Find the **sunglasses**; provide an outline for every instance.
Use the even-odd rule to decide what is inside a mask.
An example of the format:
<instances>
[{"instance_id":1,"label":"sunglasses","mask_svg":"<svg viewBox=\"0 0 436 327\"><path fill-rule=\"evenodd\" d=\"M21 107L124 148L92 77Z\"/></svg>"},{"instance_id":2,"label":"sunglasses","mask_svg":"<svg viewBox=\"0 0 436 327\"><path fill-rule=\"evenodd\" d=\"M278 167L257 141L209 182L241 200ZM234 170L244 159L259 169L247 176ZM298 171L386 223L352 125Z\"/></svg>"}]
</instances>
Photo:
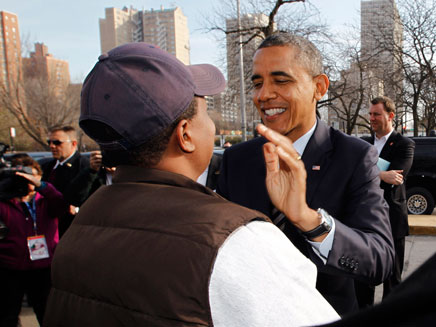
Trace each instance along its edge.
<instances>
[{"instance_id":1,"label":"sunglasses","mask_svg":"<svg viewBox=\"0 0 436 327\"><path fill-rule=\"evenodd\" d=\"M56 140L49 140L48 138L47 143L50 146L52 144L56 146L62 145L61 144L66 142L70 142L71 140L64 141Z\"/></svg>"}]
</instances>

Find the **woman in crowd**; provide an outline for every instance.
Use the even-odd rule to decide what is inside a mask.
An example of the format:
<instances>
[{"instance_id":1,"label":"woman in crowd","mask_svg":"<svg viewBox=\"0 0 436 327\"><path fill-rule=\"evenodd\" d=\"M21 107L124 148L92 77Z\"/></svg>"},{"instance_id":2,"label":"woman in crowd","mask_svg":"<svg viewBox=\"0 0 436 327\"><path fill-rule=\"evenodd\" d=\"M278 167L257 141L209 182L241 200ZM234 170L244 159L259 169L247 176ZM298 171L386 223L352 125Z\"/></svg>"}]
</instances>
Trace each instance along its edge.
<instances>
[{"instance_id":1,"label":"woman in crowd","mask_svg":"<svg viewBox=\"0 0 436 327\"><path fill-rule=\"evenodd\" d=\"M13 159L11 164L19 170L19 166L30 168L27 173L17 171L13 177L16 185L25 185L19 195L11 193L13 197L8 199L1 199L0 204L0 218L7 227L7 233L0 241L0 280L1 284L0 305L0 326L17 326L24 294L26 294L28 302L33 308L39 323L42 325L46 302L50 289L50 267L54 251L59 239L57 225L57 217L63 214L66 207L62 194L49 183L41 181L42 171L38 163L30 157L26 156Z\"/></svg>"}]
</instances>

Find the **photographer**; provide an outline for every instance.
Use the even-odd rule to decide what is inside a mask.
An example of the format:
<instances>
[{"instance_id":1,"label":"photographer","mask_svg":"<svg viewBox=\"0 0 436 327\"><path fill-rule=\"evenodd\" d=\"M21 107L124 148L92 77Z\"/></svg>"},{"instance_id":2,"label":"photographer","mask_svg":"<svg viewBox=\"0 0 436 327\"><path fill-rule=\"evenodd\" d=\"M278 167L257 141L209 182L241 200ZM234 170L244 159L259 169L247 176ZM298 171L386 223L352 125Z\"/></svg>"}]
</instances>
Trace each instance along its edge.
<instances>
[{"instance_id":1,"label":"photographer","mask_svg":"<svg viewBox=\"0 0 436 327\"><path fill-rule=\"evenodd\" d=\"M62 194L52 185L46 182L41 182L42 171L38 163L29 156L20 157L12 159L12 166L17 170L11 174L15 185L27 185L27 189L21 190L21 194L17 195L16 192L11 192L11 198L3 197L0 202L0 218L6 227L6 231L0 241L0 279L2 283L0 299L0 326L17 326L22 301L25 294L37 317L38 321L41 325L51 284L50 279L50 267L54 251L59 239L56 217L65 213L66 207Z\"/></svg>"},{"instance_id":2,"label":"photographer","mask_svg":"<svg viewBox=\"0 0 436 327\"><path fill-rule=\"evenodd\" d=\"M65 199L74 206L80 207L100 186L112 184L112 177L116 169L115 167L109 167L104 162L103 156L101 151L91 151L90 158L89 167L82 169L78 175L73 179L72 179L68 188L64 194Z\"/></svg>"}]
</instances>

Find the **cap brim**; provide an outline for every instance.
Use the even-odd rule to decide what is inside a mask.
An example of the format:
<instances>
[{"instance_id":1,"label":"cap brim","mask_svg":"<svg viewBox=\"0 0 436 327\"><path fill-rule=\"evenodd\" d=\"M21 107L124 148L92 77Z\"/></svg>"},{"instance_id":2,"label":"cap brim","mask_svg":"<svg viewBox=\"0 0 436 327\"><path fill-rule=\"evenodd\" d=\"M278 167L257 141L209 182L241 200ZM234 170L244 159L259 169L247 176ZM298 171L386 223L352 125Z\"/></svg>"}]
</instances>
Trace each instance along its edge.
<instances>
[{"instance_id":1,"label":"cap brim","mask_svg":"<svg viewBox=\"0 0 436 327\"><path fill-rule=\"evenodd\" d=\"M208 64L199 64L197 65L193 65L187 66L193 77L195 85L195 95L200 96L209 96L218 94L224 91L226 86L225 78L219 69L212 65Z\"/></svg>"}]
</instances>

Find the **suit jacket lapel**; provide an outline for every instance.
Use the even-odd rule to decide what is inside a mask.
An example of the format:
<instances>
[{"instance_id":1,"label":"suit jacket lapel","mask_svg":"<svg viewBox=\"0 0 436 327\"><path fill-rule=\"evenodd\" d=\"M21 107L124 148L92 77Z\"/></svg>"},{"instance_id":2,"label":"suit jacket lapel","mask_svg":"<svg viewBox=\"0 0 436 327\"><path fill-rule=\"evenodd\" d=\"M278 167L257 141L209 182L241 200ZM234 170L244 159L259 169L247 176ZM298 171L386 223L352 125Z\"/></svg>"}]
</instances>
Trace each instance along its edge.
<instances>
[{"instance_id":1,"label":"suit jacket lapel","mask_svg":"<svg viewBox=\"0 0 436 327\"><path fill-rule=\"evenodd\" d=\"M310 207L310 205L317 188L329 166L331 162L330 157L328 154L333 149L331 141L329 129L327 125L319 120L318 120L316 129L309 141L302 156L302 160L304 161L307 174L307 183L306 200Z\"/></svg>"}]
</instances>

